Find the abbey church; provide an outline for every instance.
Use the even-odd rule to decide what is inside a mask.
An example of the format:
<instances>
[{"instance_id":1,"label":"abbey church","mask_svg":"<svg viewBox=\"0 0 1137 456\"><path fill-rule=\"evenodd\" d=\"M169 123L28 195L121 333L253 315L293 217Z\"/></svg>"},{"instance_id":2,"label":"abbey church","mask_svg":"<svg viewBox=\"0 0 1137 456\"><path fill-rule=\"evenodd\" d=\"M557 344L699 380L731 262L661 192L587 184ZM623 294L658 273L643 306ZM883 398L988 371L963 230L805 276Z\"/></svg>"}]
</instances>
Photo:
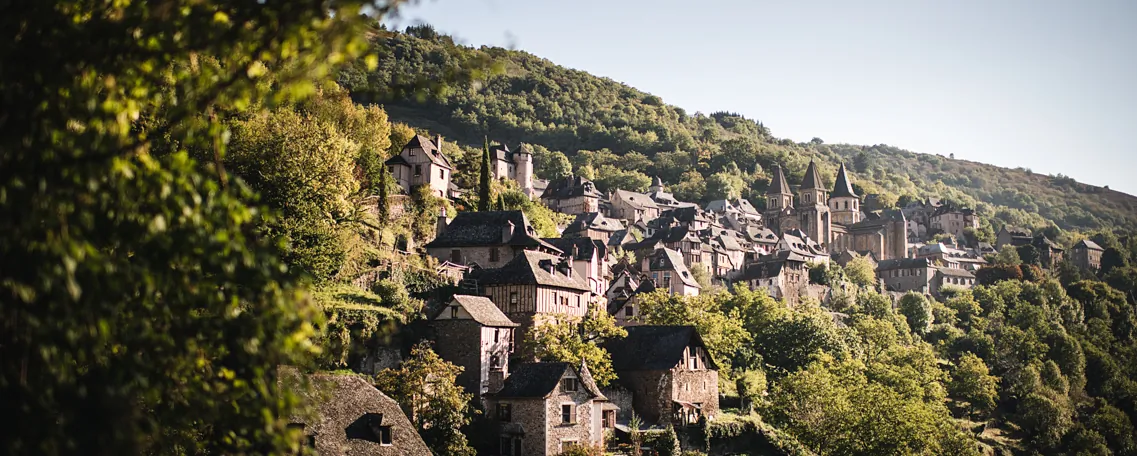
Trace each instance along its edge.
<instances>
[{"instance_id":1,"label":"abbey church","mask_svg":"<svg viewBox=\"0 0 1137 456\"><path fill-rule=\"evenodd\" d=\"M895 210L866 213L862 212L859 196L854 192L843 164L839 168L833 190L829 192L824 188L815 163L811 161L795 197L780 166L775 166L771 183L767 191L767 208L764 214L765 225L775 233L799 230L826 248L831 254L849 250L864 253L872 253L877 260L905 258L908 250L906 221L902 212Z\"/></svg>"}]
</instances>

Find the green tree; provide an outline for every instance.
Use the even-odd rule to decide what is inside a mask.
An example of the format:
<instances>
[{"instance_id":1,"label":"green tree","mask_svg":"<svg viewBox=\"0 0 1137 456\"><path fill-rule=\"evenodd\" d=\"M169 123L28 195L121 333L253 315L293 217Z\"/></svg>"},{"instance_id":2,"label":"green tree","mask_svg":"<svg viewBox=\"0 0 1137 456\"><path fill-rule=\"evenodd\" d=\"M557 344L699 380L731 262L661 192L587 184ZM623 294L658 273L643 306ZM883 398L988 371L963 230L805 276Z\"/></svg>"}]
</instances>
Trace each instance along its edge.
<instances>
[{"instance_id":1,"label":"green tree","mask_svg":"<svg viewBox=\"0 0 1137 456\"><path fill-rule=\"evenodd\" d=\"M999 251L995 258L994 263L995 265L1004 266L1017 266L1023 264L1018 251L1014 246L1006 245L1003 249Z\"/></svg>"},{"instance_id":2,"label":"green tree","mask_svg":"<svg viewBox=\"0 0 1137 456\"><path fill-rule=\"evenodd\" d=\"M1015 249L1023 265L1036 265L1040 264L1040 256L1037 248L1032 245L1025 245L1019 246ZM1011 249L1008 245L1007 250Z\"/></svg>"},{"instance_id":3,"label":"green tree","mask_svg":"<svg viewBox=\"0 0 1137 456\"><path fill-rule=\"evenodd\" d=\"M390 125L389 142L389 147L386 156L391 157L400 154L402 150L410 141L414 137L416 133L413 128L405 124L396 122Z\"/></svg>"},{"instance_id":4,"label":"green tree","mask_svg":"<svg viewBox=\"0 0 1137 456\"><path fill-rule=\"evenodd\" d=\"M639 318L644 324L661 325L691 325L696 327L707 348L709 355L717 362L727 362L749 339L749 335L738 318L733 318L738 314L729 312L727 305L731 294L724 292L689 297L669 294L664 290L657 290L650 293L640 295L639 306Z\"/></svg>"},{"instance_id":5,"label":"green tree","mask_svg":"<svg viewBox=\"0 0 1137 456\"><path fill-rule=\"evenodd\" d=\"M871 261L864 257L858 256L847 263L844 268L845 274L849 281L861 287L875 287L877 278L876 279L875 269Z\"/></svg>"},{"instance_id":6,"label":"green tree","mask_svg":"<svg viewBox=\"0 0 1137 456\"><path fill-rule=\"evenodd\" d=\"M956 367L949 388L950 394L969 403L971 413L979 412L985 414L992 412L998 397L998 378L989 374L988 368L982 359L970 352L965 352L956 363Z\"/></svg>"},{"instance_id":7,"label":"green tree","mask_svg":"<svg viewBox=\"0 0 1137 456\"><path fill-rule=\"evenodd\" d=\"M922 335L926 333L930 328L932 323L932 311L931 306L927 299L922 295L915 293L907 293L898 301L898 310L900 314L904 316L909 326L914 333Z\"/></svg>"},{"instance_id":8,"label":"green tree","mask_svg":"<svg viewBox=\"0 0 1137 456\"><path fill-rule=\"evenodd\" d=\"M376 387L397 401L429 448L436 454L473 456L475 452L468 444L467 439L460 429L470 422L468 404L473 397L454 382L463 369L440 358L430 347L429 342L422 342L412 348L409 358L402 363L398 369L386 369L378 373L375 379Z\"/></svg>"},{"instance_id":9,"label":"green tree","mask_svg":"<svg viewBox=\"0 0 1137 456\"><path fill-rule=\"evenodd\" d=\"M0 256L23 266L0 270L0 370L0 406L12 421L0 434L0 454L69 454L92 451L109 454L230 454L287 452L297 442L285 428L296 398L275 388L276 366L305 362L319 319L279 257L278 246L257 230L272 219L267 209L248 205L257 197L223 169L229 114L257 117L267 104L295 99L326 83L335 63L360 57L367 48L363 30L369 19L358 14L365 1L299 4L212 2L26 2L16 14L0 14L0 27L6 38L0 46L0 99L5 100L0 143ZM185 151L210 150L202 164L189 159ZM274 82L269 85L265 68L274 68ZM373 13L381 18L389 9L377 8Z\"/></svg>"},{"instance_id":10,"label":"green tree","mask_svg":"<svg viewBox=\"0 0 1137 456\"><path fill-rule=\"evenodd\" d=\"M537 164L536 174L544 179L553 180L560 179L572 175L573 170L572 165L567 156L563 153L558 151L554 151L535 156L535 160Z\"/></svg>"},{"instance_id":11,"label":"green tree","mask_svg":"<svg viewBox=\"0 0 1137 456\"><path fill-rule=\"evenodd\" d=\"M526 346L533 348L535 357L543 361L568 362L577 365L584 361L598 386L604 387L617 378L612 366L610 354L599 345L602 341L627 337L627 331L615 325L615 319L603 309L593 305L584 319L567 318L552 319L533 326L525 336Z\"/></svg>"},{"instance_id":12,"label":"green tree","mask_svg":"<svg viewBox=\"0 0 1137 456\"><path fill-rule=\"evenodd\" d=\"M491 158L488 137L485 137L479 178L478 207L478 211L490 211L492 204L492 191L491 162Z\"/></svg>"},{"instance_id":13,"label":"green tree","mask_svg":"<svg viewBox=\"0 0 1137 456\"><path fill-rule=\"evenodd\" d=\"M377 210L380 223L386 223L390 216L389 187L391 184L389 180L389 174L385 168L378 171L378 179Z\"/></svg>"}]
</instances>

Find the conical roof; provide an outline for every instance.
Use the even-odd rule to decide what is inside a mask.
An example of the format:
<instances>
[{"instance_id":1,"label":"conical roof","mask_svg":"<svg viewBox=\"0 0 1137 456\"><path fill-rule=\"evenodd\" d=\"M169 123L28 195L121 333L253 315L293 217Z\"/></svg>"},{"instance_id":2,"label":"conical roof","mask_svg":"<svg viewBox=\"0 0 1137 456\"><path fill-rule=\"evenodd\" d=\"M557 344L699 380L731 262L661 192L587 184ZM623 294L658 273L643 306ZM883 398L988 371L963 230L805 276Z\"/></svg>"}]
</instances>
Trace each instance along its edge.
<instances>
[{"instance_id":1,"label":"conical roof","mask_svg":"<svg viewBox=\"0 0 1137 456\"><path fill-rule=\"evenodd\" d=\"M830 195L832 197L857 197L851 186L844 164L842 163L839 168L836 179L834 188Z\"/></svg>"},{"instance_id":2,"label":"conical roof","mask_svg":"<svg viewBox=\"0 0 1137 456\"><path fill-rule=\"evenodd\" d=\"M662 187L663 185L662 181L661 181L660 177L656 176L653 177L652 186L655 187Z\"/></svg>"},{"instance_id":3,"label":"conical roof","mask_svg":"<svg viewBox=\"0 0 1137 456\"><path fill-rule=\"evenodd\" d=\"M816 167L815 163L812 159L806 171L801 187L801 190L824 190L821 184L821 179Z\"/></svg>"},{"instance_id":4,"label":"conical roof","mask_svg":"<svg viewBox=\"0 0 1137 456\"><path fill-rule=\"evenodd\" d=\"M791 194L790 189L784 174L780 166L775 165L774 170L774 175L769 187L768 186L767 195Z\"/></svg>"}]
</instances>

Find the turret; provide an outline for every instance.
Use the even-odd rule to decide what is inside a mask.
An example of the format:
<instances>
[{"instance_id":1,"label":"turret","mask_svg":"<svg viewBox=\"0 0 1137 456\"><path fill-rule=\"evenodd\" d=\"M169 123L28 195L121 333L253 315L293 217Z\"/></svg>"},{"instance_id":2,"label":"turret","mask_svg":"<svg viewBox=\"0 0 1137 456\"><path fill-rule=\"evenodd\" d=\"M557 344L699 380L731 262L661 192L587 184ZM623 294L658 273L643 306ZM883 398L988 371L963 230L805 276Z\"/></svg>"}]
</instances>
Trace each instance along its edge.
<instances>
[{"instance_id":1,"label":"turret","mask_svg":"<svg viewBox=\"0 0 1137 456\"><path fill-rule=\"evenodd\" d=\"M792 202L793 196L781 167L775 164L773 178L767 190L767 209L771 211L775 210L779 210L792 206Z\"/></svg>"},{"instance_id":2,"label":"turret","mask_svg":"<svg viewBox=\"0 0 1137 456\"><path fill-rule=\"evenodd\" d=\"M654 176L651 186L649 187L649 191L652 193L658 192L662 192L664 187L662 181L658 176Z\"/></svg>"},{"instance_id":3,"label":"turret","mask_svg":"<svg viewBox=\"0 0 1137 456\"><path fill-rule=\"evenodd\" d=\"M815 162L811 160L808 166L801 186L799 189L799 197L798 206L810 206L820 204L825 204L825 190L821 184L821 179L816 167Z\"/></svg>"},{"instance_id":4,"label":"turret","mask_svg":"<svg viewBox=\"0 0 1137 456\"><path fill-rule=\"evenodd\" d=\"M811 238L828 247L832 240L830 212L826 202L826 191L821 185L821 179L815 163L812 159L808 166L801 186L798 191L799 196L797 208L800 215L801 229Z\"/></svg>"},{"instance_id":5,"label":"turret","mask_svg":"<svg viewBox=\"0 0 1137 456\"><path fill-rule=\"evenodd\" d=\"M522 191L531 198L533 197L533 162L531 148L526 144L521 144L518 150L514 155L514 160L517 167L515 177Z\"/></svg>"}]
</instances>

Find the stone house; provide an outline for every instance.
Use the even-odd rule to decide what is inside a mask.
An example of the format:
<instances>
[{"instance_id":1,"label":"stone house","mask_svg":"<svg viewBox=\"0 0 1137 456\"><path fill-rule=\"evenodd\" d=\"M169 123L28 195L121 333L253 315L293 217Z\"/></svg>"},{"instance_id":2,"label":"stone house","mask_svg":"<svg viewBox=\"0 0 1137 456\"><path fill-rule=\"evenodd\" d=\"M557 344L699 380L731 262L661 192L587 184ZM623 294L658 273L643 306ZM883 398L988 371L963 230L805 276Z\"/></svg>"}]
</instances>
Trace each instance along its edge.
<instances>
[{"instance_id":1,"label":"stone house","mask_svg":"<svg viewBox=\"0 0 1137 456\"><path fill-rule=\"evenodd\" d=\"M1015 247L1029 244L1033 241L1032 233L1030 229L1008 225L1003 225L996 235L996 248L1001 249L1008 245Z\"/></svg>"},{"instance_id":2,"label":"stone house","mask_svg":"<svg viewBox=\"0 0 1137 456\"><path fill-rule=\"evenodd\" d=\"M979 229L979 217L972 209L966 208L957 208L950 205L942 205L934 211L930 217L930 233L946 233L958 238L963 238L965 229L969 227L973 229Z\"/></svg>"},{"instance_id":3,"label":"stone house","mask_svg":"<svg viewBox=\"0 0 1137 456\"><path fill-rule=\"evenodd\" d=\"M522 251L535 251L553 254L562 254L560 250L537 237L536 232L522 211L486 211L482 212L461 212L451 221L447 222L445 215L439 217L435 239L425 245L427 253L438 260L460 265L476 265L482 268L493 268L502 266L513 259Z\"/></svg>"},{"instance_id":4,"label":"stone house","mask_svg":"<svg viewBox=\"0 0 1137 456\"><path fill-rule=\"evenodd\" d=\"M306 436L307 446L317 454L333 455L432 456L431 452L401 409L398 403L374 387L370 382L360 375L321 373L305 375L294 368L286 367L279 370L281 386L295 390L308 404L314 405L314 409L294 412L288 427L299 430Z\"/></svg>"},{"instance_id":5,"label":"stone house","mask_svg":"<svg viewBox=\"0 0 1137 456\"><path fill-rule=\"evenodd\" d=\"M534 183L533 158L532 148L525 144L521 144L516 152L511 152L505 144L495 145L490 149L491 161L491 174L493 178L500 180L512 180L518 183L521 191L532 199L540 195L535 193Z\"/></svg>"},{"instance_id":6,"label":"stone house","mask_svg":"<svg viewBox=\"0 0 1137 456\"><path fill-rule=\"evenodd\" d=\"M1075 265L1085 270L1098 270L1100 267L1102 254L1105 250L1092 240L1084 239L1075 244L1071 249L1071 259Z\"/></svg>"},{"instance_id":7,"label":"stone house","mask_svg":"<svg viewBox=\"0 0 1137 456\"><path fill-rule=\"evenodd\" d=\"M908 249L907 224L903 212L898 210L886 210L879 213L866 214L866 218L859 222L845 227L847 234L837 236L832 243L831 250L836 251L851 250L861 252L871 252L878 259L898 259L906 257Z\"/></svg>"},{"instance_id":8,"label":"stone house","mask_svg":"<svg viewBox=\"0 0 1137 456\"><path fill-rule=\"evenodd\" d=\"M672 294L688 296L697 296L702 288L695 280L684 263L682 254L675 250L667 248L658 248L642 259L640 270L655 283L657 287L667 290Z\"/></svg>"},{"instance_id":9,"label":"stone house","mask_svg":"<svg viewBox=\"0 0 1137 456\"><path fill-rule=\"evenodd\" d=\"M593 182L580 176L568 176L563 178L551 181L540 197L541 202L554 211L569 214L576 214L600 211L600 200L603 195L597 190Z\"/></svg>"},{"instance_id":10,"label":"stone house","mask_svg":"<svg viewBox=\"0 0 1137 456\"><path fill-rule=\"evenodd\" d=\"M801 293L809 283L809 258L786 250L770 256L762 257L757 261L747 265L743 271L734 278L735 282L747 284L753 290L765 288L769 296L775 299L782 299L788 307L796 307L800 302Z\"/></svg>"},{"instance_id":11,"label":"stone house","mask_svg":"<svg viewBox=\"0 0 1137 456\"><path fill-rule=\"evenodd\" d=\"M517 334L524 335L534 324L539 323L537 316L557 317L562 316L581 318L586 314L591 301L592 289L581 275L575 272L571 260L562 256L526 250L521 252L508 263L499 268L475 269L467 275L466 282L476 286L480 294L487 297L512 321L518 324ZM520 346L519 353L530 353L531 347Z\"/></svg>"},{"instance_id":12,"label":"stone house","mask_svg":"<svg viewBox=\"0 0 1137 456\"><path fill-rule=\"evenodd\" d=\"M573 221L566 227L562 233L562 237L581 237L590 238L603 241L606 243L610 240L613 234L627 229L621 220L607 217L599 212L591 212L585 213L577 214Z\"/></svg>"},{"instance_id":13,"label":"stone house","mask_svg":"<svg viewBox=\"0 0 1137 456\"><path fill-rule=\"evenodd\" d=\"M971 289L975 284L976 278L974 274L967 270L955 268L938 267L932 282L930 292L934 295L938 296L941 289L946 286L967 289Z\"/></svg>"},{"instance_id":14,"label":"stone house","mask_svg":"<svg viewBox=\"0 0 1137 456\"><path fill-rule=\"evenodd\" d=\"M556 455L575 446L603 446L605 430L614 424L616 410L598 388L585 365L577 368L568 363L552 362L520 363L505 381L502 390L487 396L489 418L496 421L500 440L498 454L502 456L537 456Z\"/></svg>"},{"instance_id":15,"label":"stone house","mask_svg":"<svg viewBox=\"0 0 1137 456\"><path fill-rule=\"evenodd\" d=\"M496 391L501 388L504 378L509 375L509 359L517 336L513 331L519 326L507 318L491 300L482 296L455 295L447 306L443 307L430 323L434 342L433 349L443 359L465 369L457 377L456 383L478 399L488 392Z\"/></svg>"},{"instance_id":16,"label":"stone house","mask_svg":"<svg viewBox=\"0 0 1137 456\"><path fill-rule=\"evenodd\" d=\"M905 258L901 259L887 259L879 262L877 268L877 275L888 291L907 292L915 292L929 294L936 288L933 284L937 270L934 260L926 258Z\"/></svg>"},{"instance_id":17,"label":"stone house","mask_svg":"<svg viewBox=\"0 0 1137 456\"><path fill-rule=\"evenodd\" d=\"M387 160L385 164L395 181L402 189L405 194L409 194L412 188L422 185L428 186L434 196L446 198L449 192L452 171L453 167L448 159L441 151L443 142L442 137L438 136L435 141L420 135L415 135L403 148L401 152Z\"/></svg>"},{"instance_id":18,"label":"stone house","mask_svg":"<svg viewBox=\"0 0 1137 456\"><path fill-rule=\"evenodd\" d=\"M970 271L975 271L986 265L987 261L980 255L956 248L948 247L942 243L923 245L917 248L914 256L917 258L928 258L934 260L938 263L949 268L964 269Z\"/></svg>"},{"instance_id":19,"label":"stone house","mask_svg":"<svg viewBox=\"0 0 1137 456\"><path fill-rule=\"evenodd\" d=\"M710 356L695 326L644 326L626 326L627 337L606 342L603 347L611 354L613 368L617 373L621 387L631 392L631 410L621 403L617 421L629 419L632 410L647 422L662 425L681 425L696 424L702 417L712 421L719 412L718 376L717 365Z\"/></svg>"},{"instance_id":20,"label":"stone house","mask_svg":"<svg viewBox=\"0 0 1137 456\"><path fill-rule=\"evenodd\" d=\"M828 264L830 257L825 248L816 241L800 230L795 229L785 232L782 236L777 245L776 252L790 252L806 259L807 262L815 264Z\"/></svg>"},{"instance_id":21,"label":"stone house","mask_svg":"<svg viewBox=\"0 0 1137 456\"><path fill-rule=\"evenodd\" d=\"M617 189L608 196L611 203L611 208L610 215L613 217L623 219L633 223L639 221L649 221L658 217L660 213L660 207L648 195L640 193Z\"/></svg>"},{"instance_id":22,"label":"stone house","mask_svg":"<svg viewBox=\"0 0 1137 456\"><path fill-rule=\"evenodd\" d=\"M1039 253L1039 259L1044 269L1052 269L1054 266L1062 261L1064 253L1064 249L1056 243L1045 236L1040 234L1034 237L1031 243Z\"/></svg>"},{"instance_id":23,"label":"stone house","mask_svg":"<svg viewBox=\"0 0 1137 456\"><path fill-rule=\"evenodd\" d=\"M601 295L607 290L610 279L608 263L607 243L600 240L585 237L583 238L546 238L542 240L558 248L571 258L575 275L583 277L595 295Z\"/></svg>"}]
</instances>

